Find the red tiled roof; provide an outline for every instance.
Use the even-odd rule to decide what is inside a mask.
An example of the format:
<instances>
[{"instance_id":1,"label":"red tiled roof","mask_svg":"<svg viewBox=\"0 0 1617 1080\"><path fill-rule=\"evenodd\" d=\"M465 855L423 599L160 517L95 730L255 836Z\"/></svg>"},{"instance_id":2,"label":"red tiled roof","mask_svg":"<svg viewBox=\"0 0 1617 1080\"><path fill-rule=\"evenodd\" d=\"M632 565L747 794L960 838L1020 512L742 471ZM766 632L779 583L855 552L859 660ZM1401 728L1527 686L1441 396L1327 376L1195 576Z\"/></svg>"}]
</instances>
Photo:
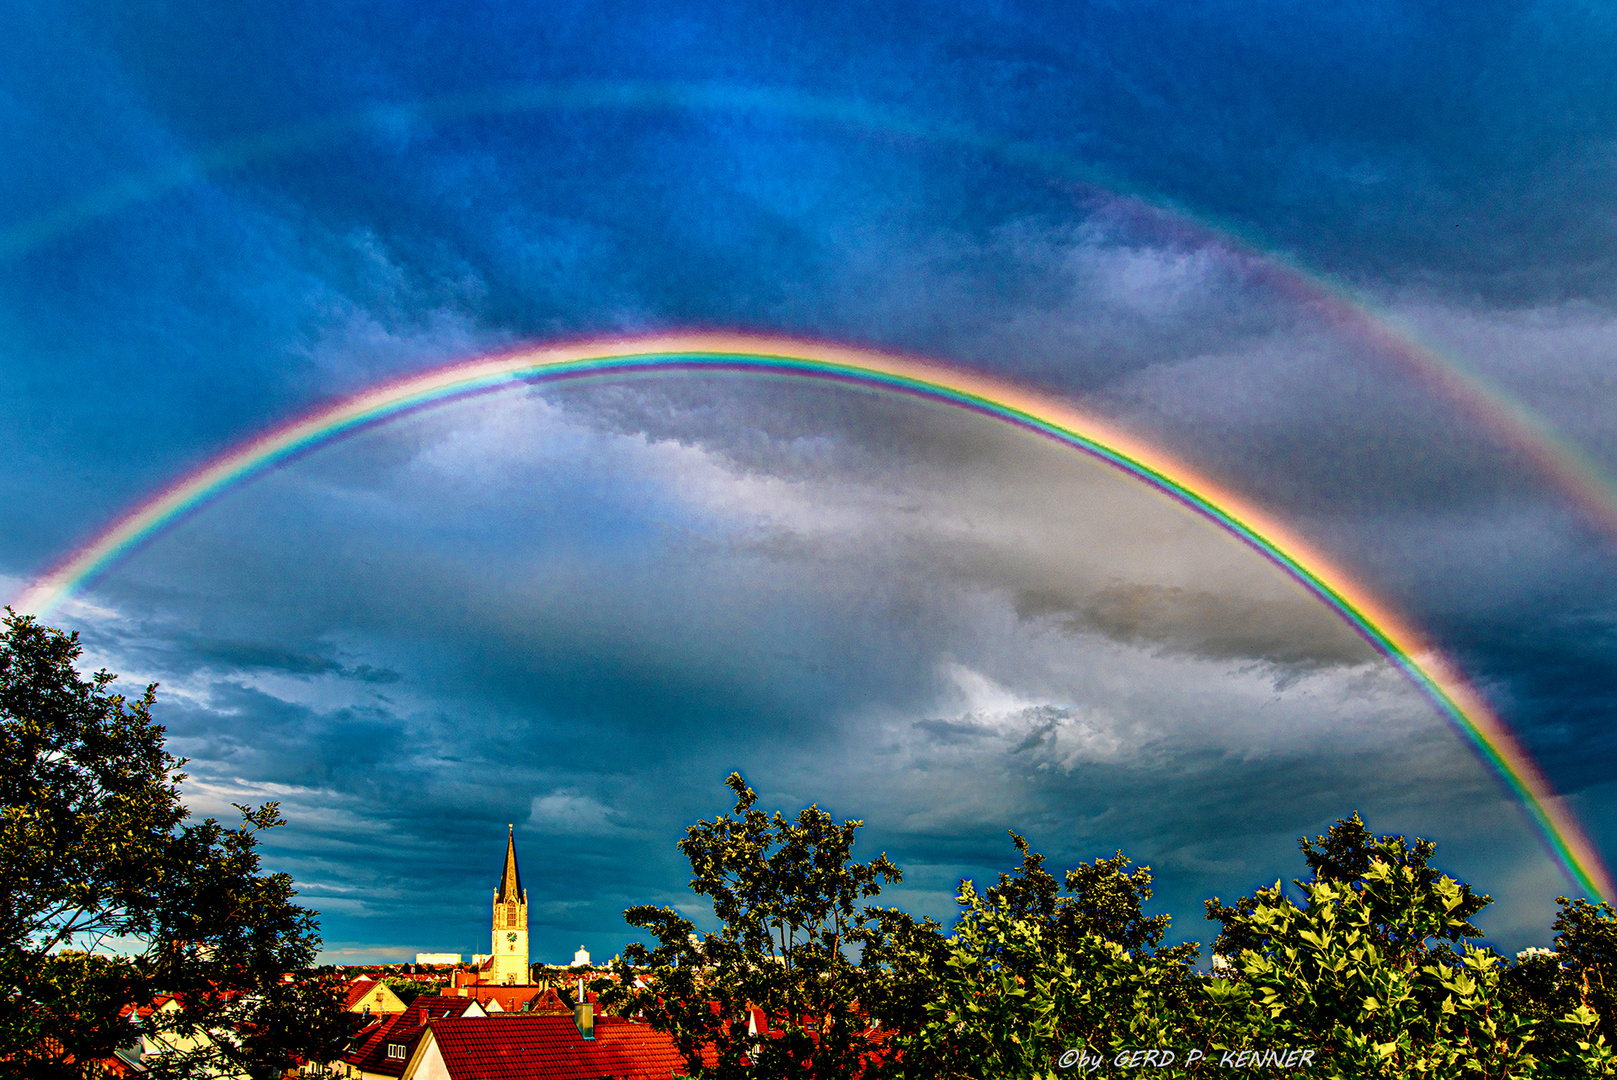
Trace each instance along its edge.
<instances>
[{"instance_id":1,"label":"red tiled roof","mask_svg":"<svg viewBox=\"0 0 1617 1080\"><path fill-rule=\"evenodd\" d=\"M172 1000L176 1000L172 995L158 994L153 997L149 1004L142 1005L130 1004L124 1006L118 1011L121 1017L135 1017L141 1019L148 1017L154 1010L162 1007Z\"/></svg>"},{"instance_id":2,"label":"red tiled roof","mask_svg":"<svg viewBox=\"0 0 1617 1080\"><path fill-rule=\"evenodd\" d=\"M391 1015L369 1032L354 1051L342 1059L366 1072L400 1076L427 1023L450 1017L459 1018L474 1001L466 998L423 995L413 1001L405 1012ZM402 1044L405 1048L403 1058L390 1058L387 1053L388 1044Z\"/></svg>"},{"instance_id":3,"label":"red tiled roof","mask_svg":"<svg viewBox=\"0 0 1617 1080\"><path fill-rule=\"evenodd\" d=\"M529 1001L542 995L546 988L529 984L479 984L456 989L456 994L466 999L476 1000L486 1009L490 1001L498 1000L501 1012L518 1012L523 1010Z\"/></svg>"},{"instance_id":4,"label":"red tiled roof","mask_svg":"<svg viewBox=\"0 0 1617 1080\"><path fill-rule=\"evenodd\" d=\"M351 1009L378 985L377 981L369 980L356 980L349 987L345 1004L345 1009Z\"/></svg>"},{"instance_id":5,"label":"red tiled roof","mask_svg":"<svg viewBox=\"0 0 1617 1080\"><path fill-rule=\"evenodd\" d=\"M525 1007L525 1012L535 1015L571 1015L573 1007L569 1002L563 1000L554 987L545 990L543 994L527 1003Z\"/></svg>"},{"instance_id":6,"label":"red tiled roof","mask_svg":"<svg viewBox=\"0 0 1617 1080\"><path fill-rule=\"evenodd\" d=\"M390 1014L383 1017L380 1021L361 1031L355 1049L342 1056L344 1061L357 1066L370 1057L383 1042L390 1031L404 1014ZM385 1058L385 1048L381 1052Z\"/></svg>"},{"instance_id":7,"label":"red tiled roof","mask_svg":"<svg viewBox=\"0 0 1617 1080\"><path fill-rule=\"evenodd\" d=\"M570 1016L522 1016L434 1021L430 1032L452 1080L598 1080L605 1075L620 1080L665 1080L686 1074L686 1065L670 1036L652 1030L649 1026L613 1016L596 1019L593 1040L583 1040Z\"/></svg>"}]
</instances>

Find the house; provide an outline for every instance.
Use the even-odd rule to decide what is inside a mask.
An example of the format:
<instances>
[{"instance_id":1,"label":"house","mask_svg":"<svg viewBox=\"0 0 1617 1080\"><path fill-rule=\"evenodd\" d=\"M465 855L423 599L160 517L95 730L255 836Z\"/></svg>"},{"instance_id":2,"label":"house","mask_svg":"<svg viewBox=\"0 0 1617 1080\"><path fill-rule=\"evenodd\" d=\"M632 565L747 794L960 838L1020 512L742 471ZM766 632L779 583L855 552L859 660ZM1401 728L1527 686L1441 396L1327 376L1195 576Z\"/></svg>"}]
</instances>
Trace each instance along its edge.
<instances>
[{"instance_id":1,"label":"house","mask_svg":"<svg viewBox=\"0 0 1617 1080\"><path fill-rule=\"evenodd\" d=\"M525 1015L433 1021L422 1035L399 1080L599 1080L602 1076L622 1080L664 1080L685 1075L686 1065L672 1038L641 1023L618 1017L591 1018L586 1006L579 1016Z\"/></svg>"},{"instance_id":2,"label":"house","mask_svg":"<svg viewBox=\"0 0 1617 1080\"><path fill-rule=\"evenodd\" d=\"M385 984L360 976L350 986L345 1007L351 1012L366 1013L377 1016L395 1014L404 1011L406 1004Z\"/></svg>"},{"instance_id":3,"label":"house","mask_svg":"<svg viewBox=\"0 0 1617 1080\"><path fill-rule=\"evenodd\" d=\"M473 983L449 987L443 992L447 995L470 999L480 1004L486 1012L520 1012L526 1010L529 1002L545 994L547 987L540 985L499 985L487 983Z\"/></svg>"},{"instance_id":4,"label":"house","mask_svg":"<svg viewBox=\"0 0 1617 1080\"><path fill-rule=\"evenodd\" d=\"M215 1045L205 1032L198 1030L189 1035L160 1030L154 1035L138 1030L141 1022L156 1014L160 1023L183 1010L180 1000L170 995L158 995L147 1005L126 1007L123 1014L132 1026L130 1042L117 1049L113 1057L100 1063L104 1070L111 1076L137 1076L145 1074L165 1057L210 1049ZM241 1073L213 1070L206 1074L217 1077L245 1077Z\"/></svg>"},{"instance_id":5,"label":"house","mask_svg":"<svg viewBox=\"0 0 1617 1080\"><path fill-rule=\"evenodd\" d=\"M543 993L526 1004L523 1011L531 1015L572 1015L575 1007L563 999L554 987L546 989ZM590 994L589 999L594 1005L594 995Z\"/></svg>"},{"instance_id":6,"label":"house","mask_svg":"<svg viewBox=\"0 0 1617 1080\"><path fill-rule=\"evenodd\" d=\"M332 1065L335 1071L347 1080L398 1080L423 1031L430 1023L448 1018L482 1018L487 1015L474 999L423 994L402 1012L383 1016L357 1034L353 1049Z\"/></svg>"}]
</instances>

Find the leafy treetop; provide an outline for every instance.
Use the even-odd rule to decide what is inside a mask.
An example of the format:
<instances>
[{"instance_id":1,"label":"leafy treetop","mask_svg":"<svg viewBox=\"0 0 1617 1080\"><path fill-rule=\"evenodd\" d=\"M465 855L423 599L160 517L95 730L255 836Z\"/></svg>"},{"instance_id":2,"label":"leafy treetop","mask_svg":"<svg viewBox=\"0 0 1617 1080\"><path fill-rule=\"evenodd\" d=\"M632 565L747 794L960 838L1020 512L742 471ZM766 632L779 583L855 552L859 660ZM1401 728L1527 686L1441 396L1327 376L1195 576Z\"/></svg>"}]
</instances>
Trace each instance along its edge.
<instances>
[{"instance_id":1,"label":"leafy treetop","mask_svg":"<svg viewBox=\"0 0 1617 1080\"><path fill-rule=\"evenodd\" d=\"M717 1077L769 1076L824 1077L857 1075L868 1053L869 1010L860 1002L879 992L875 958L884 954L887 924L878 910L860 906L902 875L885 854L864 864L852 860L859 820L838 822L815 804L800 810L795 820L758 810L756 793L734 772L726 781L736 800L732 813L690 826L678 846L691 865L693 893L709 899L720 928L700 939L692 922L674 909L642 906L626 911L626 921L650 931L658 945L629 944L618 966L620 988L608 991L602 1004L629 1013L641 1013L655 1029L671 1033L694 1074ZM751 1007L760 1010L773 1036L759 1040L752 1031ZM704 1048L711 1048L717 1063L701 1073ZM633 989L640 976L650 976L650 988Z\"/></svg>"},{"instance_id":2,"label":"leafy treetop","mask_svg":"<svg viewBox=\"0 0 1617 1080\"><path fill-rule=\"evenodd\" d=\"M1437 844L1418 837L1412 845L1402 836L1373 836L1357 813L1335 822L1324 835L1299 838L1299 846L1312 873L1310 879L1293 881L1306 896L1320 883L1340 885L1359 893L1367 887L1372 865L1378 862L1409 875L1421 890L1431 891L1445 875L1430 865ZM1429 939L1455 943L1481 937L1481 931L1470 921L1491 902L1491 896L1474 893L1469 883L1455 882L1459 898L1440 929L1428 937L1410 938L1412 923L1397 910L1375 910L1366 931L1379 947L1397 953L1427 951ZM1205 902L1208 919L1221 923L1221 930L1213 945L1213 953L1234 958L1245 951L1264 952L1269 943L1251 916L1261 902L1281 895L1278 881L1273 887L1239 899L1234 906L1224 906L1217 897Z\"/></svg>"}]
</instances>

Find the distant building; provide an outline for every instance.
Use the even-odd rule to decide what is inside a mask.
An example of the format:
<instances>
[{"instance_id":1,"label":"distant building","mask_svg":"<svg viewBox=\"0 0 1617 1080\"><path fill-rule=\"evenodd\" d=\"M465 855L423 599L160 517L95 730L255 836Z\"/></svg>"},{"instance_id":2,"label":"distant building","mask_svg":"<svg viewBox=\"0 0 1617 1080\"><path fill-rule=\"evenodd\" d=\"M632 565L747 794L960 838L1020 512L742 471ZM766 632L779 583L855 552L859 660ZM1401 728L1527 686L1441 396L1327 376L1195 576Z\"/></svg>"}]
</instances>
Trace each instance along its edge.
<instances>
[{"instance_id":1,"label":"distant building","mask_svg":"<svg viewBox=\"0 0 1617 1080\"><path fill-rule=\"evenodd\" d=\"M462 955L458 953L416 953L415 964L419 966L458 966L462 961Z\"/></svg>"},{"instance_id":2,"label":"distant building","mask_svg":"<svg viewBox=\"0 0 1617 1080\"><path fill-rule=\"evenodd\" d=\"M396 1014L404 1011L405 1005L386 984L362 977L350 984L346 1005L349 1012L366 1013L378 1016Z\"/></svg>"},{"instance_id":3,"label":"distant building","mask_svg":"<svg viewBox=\"0 0 1617 1080\"><path fill-rule=\"evenodd\" d=\"M528 913L528 896L522 885L514 840L514 830L508 830L508 842L502 874L492 899L491 942L494 951L488 955L474 955L472 970L460 969L453 972L450 983L441 993L453 997L474 999L488 1013L528 1012L545 1006L535 1001L547 992L550 982L534 982L534 968L529 964ZM590 954L581 947L573 956L573 966L589 966Z\"/></svg>"}]
</instances>

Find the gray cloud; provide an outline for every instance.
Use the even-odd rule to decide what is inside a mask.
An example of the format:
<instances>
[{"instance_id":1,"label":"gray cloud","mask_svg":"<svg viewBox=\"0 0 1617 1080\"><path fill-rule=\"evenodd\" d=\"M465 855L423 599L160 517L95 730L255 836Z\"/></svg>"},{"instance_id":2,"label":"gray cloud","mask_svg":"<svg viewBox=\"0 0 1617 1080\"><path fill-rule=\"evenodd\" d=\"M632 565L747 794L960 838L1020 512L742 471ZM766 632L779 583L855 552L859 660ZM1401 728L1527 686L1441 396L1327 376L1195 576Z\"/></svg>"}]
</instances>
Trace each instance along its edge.
<instances>
[{"instance_id":1,"label":"gray cloud","mask_svg":"<svg viewBox=\"0 0 1617 1080\"><path fill-rule=\"evenodd\" d=\"M347 667L332 658L292 651L277 645L251 642L192 638L175 644L204 663L211 662L226 668L267 669L305 676L331 675L368 683L383 684L397 682L401 677L398 672L365 664Z\"/></svg>"},{"instance_id":2,"label":"gray cloud","mask_svg":"<svg viewBox=\"0 0 1617 1080\"><path fill-rule=\"evenodd\" d=\"M1095 630L1124 642L1159 645L1170 650L1219 659L1261 659L1281 665L1363 663L1371 653L1366 643L1343 636L1339 626L1322 623L1315 612L1305 612L1296 605L1152 584L1120 584L1107 586L1082 599L1049 592L1029 591L1016 596L1016 610L1025 618L1053 617L1068 630Z\"/></svg>"}]
</instances>

